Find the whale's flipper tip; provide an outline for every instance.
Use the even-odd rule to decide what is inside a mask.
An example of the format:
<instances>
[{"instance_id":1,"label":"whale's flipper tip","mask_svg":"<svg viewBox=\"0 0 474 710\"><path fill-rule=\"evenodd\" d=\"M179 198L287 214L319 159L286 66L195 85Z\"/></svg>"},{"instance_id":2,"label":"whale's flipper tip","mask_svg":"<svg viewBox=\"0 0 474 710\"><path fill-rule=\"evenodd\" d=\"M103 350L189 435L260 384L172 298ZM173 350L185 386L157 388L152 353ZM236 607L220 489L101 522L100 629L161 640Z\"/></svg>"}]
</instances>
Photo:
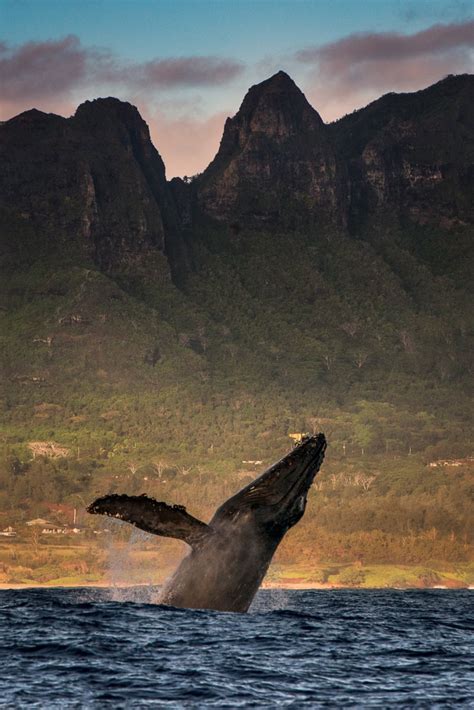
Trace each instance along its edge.
<instances>
[{"instance_id":1,"label":"whale's flipper tip","mask_svg":"<svg viewBox=\"0 0 474 710\"><path fill-rule=\"evenodd\" d=\"M165 504L145 495L137 496L131 496L115 494L111 494L99 498L88 505L86 509L89 514L100 514L119 519L127 522L147 532L158 535L180 539L193 547L197 545L212 532L211 528L203 522L190 515L183 506Z\"/></svg>"}]
</instances>

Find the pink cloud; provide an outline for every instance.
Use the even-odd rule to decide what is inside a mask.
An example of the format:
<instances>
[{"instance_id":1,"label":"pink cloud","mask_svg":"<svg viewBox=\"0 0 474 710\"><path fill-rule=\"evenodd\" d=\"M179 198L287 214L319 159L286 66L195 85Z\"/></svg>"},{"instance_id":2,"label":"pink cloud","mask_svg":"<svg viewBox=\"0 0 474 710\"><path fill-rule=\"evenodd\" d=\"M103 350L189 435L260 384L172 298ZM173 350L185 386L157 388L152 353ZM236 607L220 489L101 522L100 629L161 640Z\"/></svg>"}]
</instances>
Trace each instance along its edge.
<instances>
[{"instance_id":1,"label":"pink cloud","mask_svg":"<svg viewBox=\"0 0 474 710\"><path fill-rule=\"evenodd\" d=\"M444 25L439 24L411 35L405 35L397 33L364 33L351 35L318 48L310 48L302 50L296 53L296 59L305 62L316 62L329 65L337 71L343 71L353 62L368 62L391 59L395 59L437 54L461 48L474 46L474 20L465 22Z\"/></svg>"},{"instance_id":2,"label":"pink cloud","mask_svg":"<svg viewBox=\"0 0 474 710\"><path fill-rule=\"evenodd\" d=\"M0 43L0 95L3 101L15 101L19 98L26 97L32 101L38 98L47 98L64 94L83 80L87 70L87 52L81 47L79 39L72 34L63 39L55 41L37 42L29 42L14 49L10 48L4 43Z\"/></svg>"},{"instance_id":3,"label":"pink cloud","mask_svg":"<svg viewBox=\"0 0 474 710\"><path fill-rule=\"evenodd\" d=\"M474 47L474 20L459 23L435 25L425 30L409 35L394 33L367 33L347 36L335 42L318 47L306 48L296 53L295 59L311 68L308 95L326 120L331 120L367 103L388 91L414 91L438 80L447 74L472 71L472 54Z\"/></svg>"},{"instance_id":4,"label":"pink cloud","mask_svg":"<svg viewBox=\"0 0 474 710\"><path fill-rule=\"evenodd\" d=\"M82 46L77 36L70 35L62 39L39 42L29 42L13 48L0 41L0 95L3 101L30 100L62 97L79 88L94 91L95 86L123 87L133 92L138 89L152 90L185 87L224 85L243 72L245 66L240 62L223 57L201 56L157 58L141 63L127 61L107 51Z\"/></svg>"},{"instance_id":5,"label":"pink cloud","mask_svg":"<svg viewBox=\"0 0 474 710\"><path fill-rule=\"evenodd\" d=\"M158 87L222 85L227 83L242 73L243 69L242 63L223 58L202 57L185 57L155 60L141 64L131 65L126 73L128 82L135 86L142 86L147 88Z\"/></svg>"}]
</instances>

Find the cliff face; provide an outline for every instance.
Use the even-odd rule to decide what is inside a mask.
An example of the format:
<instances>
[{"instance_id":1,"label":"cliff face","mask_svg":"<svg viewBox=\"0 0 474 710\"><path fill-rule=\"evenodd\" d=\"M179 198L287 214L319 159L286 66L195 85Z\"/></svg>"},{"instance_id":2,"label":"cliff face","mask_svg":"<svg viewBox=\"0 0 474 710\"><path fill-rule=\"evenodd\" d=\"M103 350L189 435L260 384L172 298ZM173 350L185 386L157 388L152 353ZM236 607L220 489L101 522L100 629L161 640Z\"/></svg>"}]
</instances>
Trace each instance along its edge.
<instances>
[{"instance_id":1,"label":"cliff face","mask_svg":"<svg viewBox=\"0 0 474 710\"><path fill-rule=\"evenodd\" d=\"M166 251L166 239L174 240L177 229L177 217L166 181L163 162L150 140L148 128L135 107L114 99L101 99L80 105L74 117L67 119L33 110L26 112L3 124L0 131L0 158L3 168L0 177L0 213L8 223L15 222L19 231L25 230L53 248L74 250L92 259L107 271L118 264L142 257L150 250Z\"/></svg>"},{"instance_id":2,"label":"cliff face","mask_svg":"<svg viewBox=\"0 0 474 710\"><path fill-rule=\"evenodd\" d=\"M0 125L0 231L3 253L29 254L40 246L63 252L77 251L108 271L125 266L132 270L158 255L167 257L171 272L191 268L193 240L197 239L197 222L215 221L238 231L242 228L288 231L324 225L353 233L379 217L401 223L432 224L445 230L474 222L474 76L449 77L427 89L411 94L390 94L335 123L326 126L289 76L281 72L249 90L237 114L226 122L219 152L204 173L189 186L176 179L167 184L162 159L150 140L148 128L135 107L111 98L84 103L70 120L32 109Z\"/></svg>"},{"instance_id":3,"label":"cliff face","mask_svg":"<svg viewBox=\"0 0 474 710\"><path fill-rule=\"evenodd\" d=\"M357 225L374 215L387 213L416 223L450 227L474 221L474 76L465 76L449 77L426 89L412 94L389 94L328 127L337 154L346 166L349 174L350 210L353 223Z\"/></svg>"},{"instance_id":4,"label":"cliff face","mask_svg":"<svg viewBox=\"0 0 474 710\"><path fill-rule=\"evenodd\" d=\"M337 225L351 225L356 229L372 218L383 215L446 227L473 221L474 107L474 78L470 76L449 77L428 89L411 94L391 94L333 124L325 125L287 74L280 72L272 78L250 89L235 117L227 120L219 151L213 161L197 182L198 203L202 212L221 222L241 222L247 226L270 225L299 226L323 219Z\"/></svg>"},{"instance_id":5,"label":"cliff face","mask_svg":"<svg viewBox=\"0 0 474 710\"><path fill-rule=\"evenodd\" d=\"M219 150L213 161L197 182L198 205L204 213L221 222L233 221L247 226L274 225L296 226L321 219L343 221L345 180L341 180L341 167L338 163L326 129L318 113L311 107L302 93L287 74L280 72L274 76L250 89L235 117L227 120Z\"/></svg>"}]
</instances>

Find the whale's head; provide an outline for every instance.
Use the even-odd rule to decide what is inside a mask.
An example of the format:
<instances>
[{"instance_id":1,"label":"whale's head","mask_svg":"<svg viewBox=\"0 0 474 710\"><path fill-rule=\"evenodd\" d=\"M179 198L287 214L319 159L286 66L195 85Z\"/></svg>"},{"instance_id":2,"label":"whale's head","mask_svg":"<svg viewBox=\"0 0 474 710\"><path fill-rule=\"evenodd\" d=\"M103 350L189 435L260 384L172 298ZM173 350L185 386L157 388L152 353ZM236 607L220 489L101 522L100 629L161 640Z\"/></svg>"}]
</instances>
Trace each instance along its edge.
<instances>
[{"instance_id":1,"label":"whale's head","mask_svg":"<svg viewBox=\"0 0 474 710\"><path fill-rule=\"evenodd\" d=\"M266 531L273 538L284 535L287 530L298 522L303 515L305 510L308 491L322 463L326 447L326 441L323 433L307 438L282 459L273 465L258 478L229 499L217 510L211 523L211 527L230 526L250 526L258 528L262 532Z\"/></svg>"}]
</instances>

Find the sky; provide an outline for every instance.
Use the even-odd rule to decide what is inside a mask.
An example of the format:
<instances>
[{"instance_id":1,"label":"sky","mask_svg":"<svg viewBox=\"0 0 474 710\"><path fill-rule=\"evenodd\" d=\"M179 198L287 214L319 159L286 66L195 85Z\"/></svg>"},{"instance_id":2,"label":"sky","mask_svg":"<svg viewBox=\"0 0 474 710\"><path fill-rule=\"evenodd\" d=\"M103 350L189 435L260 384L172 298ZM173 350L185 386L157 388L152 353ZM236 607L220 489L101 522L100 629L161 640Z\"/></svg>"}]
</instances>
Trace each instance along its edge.
<instances>
[{"instance_id":1,"label":"sky","mask_svg":"<svg viewBox=\"0 0 474 710\"><path fill-rule=\"evenodd\" d=\"M448 75L474 71L474 3L469 0L0 0L0 121L33 107L69 117L83 100L112 95L135 104L150 127L153 142L165 161L167 177L196 174L204 169L216 153L226 117L235 114L248 88L282 69L291 75L325 121L331 121L389 92L416 91Z\"/></svg>"}]
</instances>

